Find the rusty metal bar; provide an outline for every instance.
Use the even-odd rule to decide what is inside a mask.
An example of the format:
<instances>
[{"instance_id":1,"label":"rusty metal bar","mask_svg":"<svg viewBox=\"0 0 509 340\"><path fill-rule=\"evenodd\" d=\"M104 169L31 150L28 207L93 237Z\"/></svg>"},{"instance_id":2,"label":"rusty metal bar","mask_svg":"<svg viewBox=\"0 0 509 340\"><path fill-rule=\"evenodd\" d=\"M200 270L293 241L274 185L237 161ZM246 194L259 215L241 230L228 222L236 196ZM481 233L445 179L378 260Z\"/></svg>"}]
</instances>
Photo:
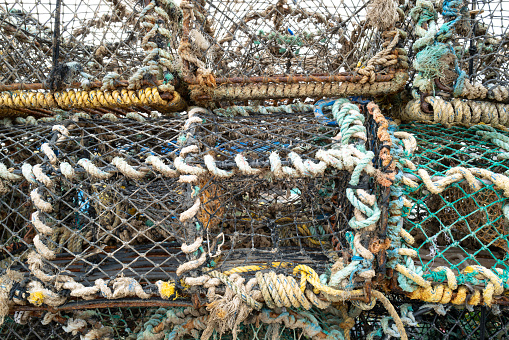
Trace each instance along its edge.
<instances>
[{"instance_id":1,"label":"rusty metal bar","mask_svg":"<svg viewBox=\"0 0 509 340\"><path fill-rule=\"evenodd\" d=\"M352 73L343 72L338 74L333 74L325 75L327 74L311 75L283 75L265 76L243 77L232 77L228 78L224 77L219 77L215 79L217 84L236 84L259 83L287 83L310 82L356 82L360 81L363 77L362 75L356 75ZM377 74L374 82L386 82L391 80L395 77L393 72L388 74ZM183 80L190 85L198 85L199 83L195 78L187 77Z\"/></svg>"},{"instance_id":2,"label":"rusty metal bar","mask_svg":"<svg viewBox=\"0 0 509 340\"><path fill-rule=\"evenodd\" d=\"M192 302L180 301L172 301L160 299L150 299L146 300L138 299L121 299L117 300L98 299L92 300L67 303L61 306L55 307L46 306L48 307L24 306L13 306L10 312L21 311L49 311L53 313L56 313L60 311L65 311L100 308L113 308L142 307L191 307L193 306Z\"/></svg>"},{"instance_id":3,"label":"rusty metal bar","mask_svg":"<svg viewBox=\"0 0 509 340\"><path fill-rule=\"evenodd\" d=\"M287 83L310 82L356 82L361 80L364 76L346 72L342 72L337 74L294 75L255 76L253 77L221 77L215 78L217 84L235 84L258 83ZM23 83L13 83L15 84L0 85L0 91L31 90L47 90L50 88L42 83L33 83L29 84ZM377 74L374 82L385 82L394 79L394 72L387 74ZM186 77L183 81L191 85L197 85L200 83L193 77ZM163 84L162 79L155 82L143 81L142 85L153 86L158 86ZM118 87L128 87L128 81L126 80L116 80ZM81 88L81 82L74 82L65 88L72 88L76 89ZM95 81L90 84L91 88L98 88L102 87L102 81Z\"/></svg>"},{"instance_id":4,"label":"rusty metal bar","mask_svg":"<svg viewBox=\"0 0 509 340\"><path fill-rule=\"evenodd\" d=\"M48 115L42 113L31 109L21 108L17 108L15 109L26 114L33 117L38 118L48 117Z\"/></svg>"}]
</instances>

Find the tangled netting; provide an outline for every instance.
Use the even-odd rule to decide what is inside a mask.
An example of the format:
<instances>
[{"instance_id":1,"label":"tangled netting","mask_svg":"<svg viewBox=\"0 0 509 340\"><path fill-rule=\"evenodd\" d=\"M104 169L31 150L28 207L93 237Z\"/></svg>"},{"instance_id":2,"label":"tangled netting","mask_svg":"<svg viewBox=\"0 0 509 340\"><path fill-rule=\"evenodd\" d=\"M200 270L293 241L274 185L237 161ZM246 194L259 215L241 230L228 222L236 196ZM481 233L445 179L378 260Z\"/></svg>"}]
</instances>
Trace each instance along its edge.
<instances>
[{"instance_id":1,"label":"tangled netting","mask_svg":"<svg viewBox=\"0 0 509 340\"><path fill-rule=\"evenodd\" d=\"M4 162L0 166L3 194L2 224L5 247L2 266L9 269L2 279L5 295L1 312L5 315L12 303L65 308L73 297L88 300L101 297L114 300L132 297L148 299L155 295L163 299L193 296L194 306L200 306L200 299L207 298L208 316L193 312L194 322L205 322L179 332L203 331L202 337L206 338L216 332L232 331L235 338L239 326L253 310L259 310L264 323L282 323L303 329L311 337L318 326L306 319L296 320L283 313L276 320L259 299L272 309L281 307L328 308L330 302L320 300L317 295L322 289L334 302L365 294L361 288L375 276L374 267L385 267L384 238L372 245L381 216L388 216L388 195L374 196L390 186L394 177L387 122L374 103L358 106L346 100L322 101L313 114L311 105L293 105L281 108L294 114L253 114L243 117L221 117L229 112L218 110L215 115L202 108L191 109L185 117L119 120L108 117L98 121L78 114L62 120L61 124L41 122L28 130L24 125L7 125L2 132ZM380 292L373 290L372 295L387 305L391 314L396 312ZM302 278L300 285L289 275L292 270ZM321 280L332 281L327 285L322 284L315 270L325 275ZM315 291L306 289L306 280L315 285ZM372 308L376 300L367 299L367 308ZM245 286L243 273L252 279ZM395 315L401 333L401 319ZM376 262L374 253L380 253L380 260ZM262 290L253 290L255 283Z\"/></svg>"},{"instance_id":2,"label":"tangled netting","mask_svg":"<svg viewBox=\"0 0 509 340\"><path fill-rule=\"evenodd\" d=\"M35 313L26 312L18 312L13 316L8 318L1 328L0 333L6 340L18 336L28 340L44 338L65 339L79 339L79 331L75 328L67 327L68 320L79 317L87 321L83 328L92 328L97 325L101 325L105 329L102 334L103 339L123 339L134 340L138 338L139 333L151 325L155 328L162 323L165 315L169 312L169 308L145 307L132 307L128 308L99 308L90 310L85 313L62 312L58 317L51 316L51 313L45 315L41 321ZM480 308L475 308L471 311L464 309L460 310L448 307L444 308L442 314L437 314L430 306L397 300L396 305L400 308L407 310L407 314L411 324L407 328L409 338L422 340L440 337L448 339L457 339L461 338L470 339L503 339L506 334L509 314L505 310L498 313ZM258 326L253 322L247 322L240 326L238 339L265 339L270 338L277 334L282 339L296 339L296 329L286 324L262 324ZM365 339L373 330L382 326L379 316L384 311L376 307L368 313L361 314L352 329L351 339ZM317 323L328 331L340 327L341 311L330 309L323 310L315 309L312 314ZM382 333L372 336L373 340L382 338ZM225 333L221 338L232 339L231 335ZM186 307L180 307L177 313L183 313ZM51 317L54 322L44 321L44 317L48 321Z\"/></svg>"},{"instance_id":3,"label":"tangled netting","mask_svg":"<svg viewBox=\"0 0 509 340\"><path fill-rule=\"evenodd\" d=\"M321 1L313 0L256 0L18 1L0 5L0 329L1 338L160 339L301 339L360 339L503 338L508 331L509 251L509 158L508 11L508 1L420 0Z\"/></svg>"},{"instance_id":4,"label":"tangled netting","mask_svg":"<svg viewBox=\"0 0 509 340\"><path fill-rule=\"evenodd\" d=\"M509 4L505 1L474 1L470 2L458 0L441 1L437 4L426 0L419 0L410 10L410 17L414 25L415 40L412 45L412 58L415 74L412 84L412 95L414 99L409 101L400 114L401 119L439 122L444 125L461 125L470 126L480 123L509 126L508 115L509 110L508 61L507 51L509 40L505 21L509 12Z\"/></svg>"}]
</instances>

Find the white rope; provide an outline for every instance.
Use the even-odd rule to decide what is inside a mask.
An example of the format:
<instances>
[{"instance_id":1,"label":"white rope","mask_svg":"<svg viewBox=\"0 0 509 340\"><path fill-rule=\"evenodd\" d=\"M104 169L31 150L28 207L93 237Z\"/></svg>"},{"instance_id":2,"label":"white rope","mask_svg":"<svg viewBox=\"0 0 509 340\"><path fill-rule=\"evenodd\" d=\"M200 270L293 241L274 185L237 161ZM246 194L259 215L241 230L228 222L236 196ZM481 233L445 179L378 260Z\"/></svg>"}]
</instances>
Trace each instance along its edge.
<instances>
[{"instance_id":1,"label":"white rope","mask_svg":"<svg viewBox=\"0 0 509 340\"><path fill-rule=\"evenodd\" d=\"M60 165L60 170L63 175L69 180L73 180L75 177L75 173L73 167L67 162L62 162Z\"/></svg>"},{"instance_id":2,"label":"white rope","mask_svg":"<svg viewBox=\"0 0 509 340\"><path fill-rule=\"evenodd\" d=\"M200 198L197 198L194 204L187 210L182 213L181 213L179 218L180 222L185 222L195 216L199 210L201 203Z\"/></svg>"},{"instance_id":3,"label":"white rope","mask_svg":"<svg viewBox=\"0 0 509 340\"><path fill-rule=\"evenodd\" d=\"M181 276L182 274L186 272L197 268L204 264L206 260L206 254L207 253L203 252L200 257L196 260L191 261L184 263L177 268L176 272L177 276Z\"/></svg>"},{"instance_id":4,"label":"white rope","mask_svg":"<svg viewBox=\"0 0 509 340\"><path fill-rule=\"evenodd\" d=\"M209 154L208 154L204 156L204 161L206 166L210 173L211 173L215 176L222 178L228 178L232 176L233 175L233 171L227 171L220 169L216 166L215 161L213 156Z\"/></svg>"},{"instance_id":5,"label":"white rope","mask_svg":"<svg viewBox=\"0 0 509 340\"><path fill-rule=\"evenodd\" d=\"M174 163L175 167L180 173L199 176L204 174L208 171L198 166L191 166L186 164L183 158L179 156L175 159Z\"/></svg>"},{"instance_id":6,"label":"white rope","mask_svg":"<svg viewBox=\"0 0 509 340\"><path fill-rule=\"evenodd\" d=\"M77 335L81 330L87 327L87 324L85 320L81 319L77 319L70 318L68 321L67 326L63 326L62 329L67 333L72 333L73 335Z\"/></svg>"},{"instance_id":7,"label":"white rope","mask_svg":"<svg viewBox=\"0 0 509 340\"><path fill-rule=\"evenodd\" d=\"M14 174L8 171L7 167L2 163L0 161L0 178L6 180L10 181L14 181L21 180L21 176Z\"/></svg>"},{"instance_id":8,"label":"white rope","mask_svg":"<svg viewBox=\"0 0 509 340\"><path fill-rule=\"evenodd\" d=\"M44 173L40 164L35 164L37 165L33 166L32 171L34 175L37 180L38 181L44 184L46 187L51 188L53 185L53 183L51 179Z\"/></svg>"},{"instance_id":9,"label":"white rope","mask_svg":"<svg viewBox=\"0 0 509 340\"><path fill-rule=\"evenodd\" d=\"M260 173L262 171L259 169L255 169L251 167L247 161L247 159L240 153L235 156L235 161L237 166L241 172L242 173L246 175L256 175Z\"/></svg>"},{"instance_id":10,"label":"white rope","mask_svg":"<svg viewBox=\"0 0 509 340\"><path fill-rule=\"evenodd\" d=\"M44 201L39 193L37 188L32 190L30 194L31 198L34 203L35 206L40 210L44 212L48 212L48 213L53 211L53 209L52 205L48 202Z\"/></svg>"},{"instance_id":11,"label":"white rope","mask_svg":"<svg viewBox=\"0 0 509 340\"><path fill-rule=\"evenodd\" d=\"M112 176L112 173L105 172L101 170L92 163L89 159L83 158L78 161L78 165L79 165L84 168L87 173L91 176L98 179L107 179Z\"/></svg>"},{"instance_id":12,"label":"white rope","mask_svg":"<svg viewBox=\"0 0 509 340\"><path fill-rule=\"evenodd\" d=\"M202 237L198 237L192 244L188 245L187 245L184 243L182 244L181 249L184 253L189 254L187 253L192 253L198 250L200 246L201 246L203 242L203 238Z\"/></svg>"},{"instance_id":13,"label":"white rope","mask_svg":"<svg viewBox=\"0 0 509 340\"><path fill-rule=\"evenodd\" d=\"M185 157L188 153L198 153L199 151L199 147L196 145L190 145L181 149L180 154L181 157Z\"/></svg>"},{"instance_id":14,"label":"white rope","mask_svg":"<svg viewBox=\"0 0 509 340\"><path fill-rule=\"evenodd\" d=\"M199 178L195 175L180 175L179 178L178 182L185 183L195 183L198 179Z\"/></svg>"},{"instance_id":15,"label":"white rope","mask_svg":"<svg viewBox=\"0 0 509 340\"><path fill-rule=\"evenodd\" d=\"M50 235L53 233L53 229L48 226L43 222L40 220L39 216L40 212L38 211L34 211L36 212L33 212L31 217L32 223L39 233L46 235Z\"/></svg>"},{"instance_id":16,"label":"white rope","mask_svg":"<svg viewBox=\"0 0 509 340\"><path fill-rule=\"evenodd\" d=\"M52 130L52 131L56 131L60 133L59 134L67 137L69 136L69 132L67 128L65 126L61 125L53 125Z\"/></svg>"},{"instance_id":17,"label":"white rope","mask_svg":"<svg viewBox=\"0 0 509 340\"><path fill-rule=\"evenodd\" d=\"M51 148L48 143L44 143L41 145L41 149L45 154L48 157L49 161L52 165L56 164L57 160L57 157L54 152Z\"/></svg>"},{"instance_id":18,"label":"white rope","mask_svg":"<svg viewBox=\"0 0 509 340\"><path fill-rule=\"evenodd\" d=\"M21 168L22 173L25 178L29 183L33 184L37 184L36 178L35 177L32 171L32 167L30 164L26 163L24 163Z\"/></svg>"},{"instance_id":19,"label":"white rope","mask_svg":"<svg viewBox=\"0 0 509 340\"><path fill-rule=\"evenodd\" d=\"M146 158L145 163L152 166L156 171L161 173L162 174L167 177L175 177L179 176L177 171L172 169L163 162L159 157L152 155L151 155Z\"/></svg>"},{"instance_id":20,"label":"white rope","mask_svg":"<svg viewBox=\"0 0 509 340\"><path fill-rule=\"evenodd\" d=\"M210 112L206 109L201 107L192 107L188 112L188 117L190 118L194 116L195 114L199 113L203 113L207 114Z\"/></svg>"},{"instance_id":21,"label":"white rope","mask_svg":"<svg viewBox=\"0 0 509 340\"><path fill-rule=\"evenodd\" d=\"M196 123L201 123L203 122L202 118L201 118L197 116L193 116L186 120L184 125L183 128L184 131L189 129L191 125L191 124Z\"/></svg>"},{"instance_id":22,"label":"white rope","mask_svg":"<svg viewBox=\"0 0 509 340\"><path fill-rule=\"evenodd\" d=\"M55 252L51 250L45 245L43 243L40 239L40 235L38 233L33 239L33 243L39 254L43 256L44 258L48 260L52 260L56 258L55 253Z\"/></svg>"},{"instance_id":23,"label":"white rope","mask_svg":"<svg viewBox=\"0 0 509 340\"><path fill-rule=\"evenodd\" d=\"M274 152L271 153L269 157L269 161L271 166L271 170L277 178L282 178L286 176L291 177L298 177L298 173L297 170L290 168L291 167L282 166L281 160L278 153L274 151Z\"/></svg>"},{"instance_id":24,"label":"white rope","mask_svg":"<svg viewBox=\"0 0 509 340\"><path fill-rule=\"evenodd\" d=\"M114 280L113 283L113 296L112 294L113 299L128 297L134 296L143 299L149 299L152 295L145 292L140 284L135 279L131 278L122 277Z\"/></svg>"},{"instance_id":25,"label":"white rope","mask_svg":"<svg viewBox=\"0 0 509 340\"><path fill-rule=\"evenodd\" d=\"M125 175L127 177L133 179L141 179L145 176L146 172L137 171L122 158L120 157L114 157L111 162L111 164L117 167L121 173Z\"/></svg>"}]
</instances>

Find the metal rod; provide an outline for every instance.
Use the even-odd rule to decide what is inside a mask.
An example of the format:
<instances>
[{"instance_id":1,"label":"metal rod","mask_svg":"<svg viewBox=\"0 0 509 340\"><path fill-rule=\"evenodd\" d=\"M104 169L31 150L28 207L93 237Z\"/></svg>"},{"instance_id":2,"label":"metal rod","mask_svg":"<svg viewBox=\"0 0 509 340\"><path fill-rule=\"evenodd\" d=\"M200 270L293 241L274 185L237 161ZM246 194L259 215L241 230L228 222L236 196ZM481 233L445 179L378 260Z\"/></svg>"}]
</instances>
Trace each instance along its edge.
<instances>
[{"instance_id":1,"label":"metal rod","mask_svg":"<svg viewBox=\"0 0 509 340\"><path fill-rule=\"evenodd\" d=\"M240 77L219 77L215 79L217 84L235 84L258 83L287 83L310 82L356 82L361 80L363 76L348 72L343 72L336 74L297 75L280 75L268 76ZM27 90L34 90L49 89L48 85L41 83L16 83L7 85L0 84L0 91ZM375 82L386 82L394 79L394 73L390 73L384 75L376 74ZM158 86L163 84L162 79L155 82L143 81L141 84L151 86ZM187 77L183 80L190 85L199 85L198 81L192 77ZM115 84L119 87L126 87L129 85L127 80L117 80ZM98 88L102 87L102 81L94 81L90 83L90 88ZM81 88L81 82L75 82L65 87L68 88Z\"/></svg>"},{"instance_id":2,"label":"metal rod","mask_svg":"<svg viewBox=\"0 0 509 340\"><path fill-rule=\"evenodd\" d=\"M56 0L55 21L53 35L53 71L54 69L55 71L58 66L58 62L60 49L60 24L61 0Z\"/></svg>"},{"instance_id":3,"label":"metal rod","mask_svg":"<svg viewBox=\"0 0 509 340\"><path fill-rule=\"evenodd\" d=\"M356 82L361 80L364 77L353 73L343 72L338 74L320 75L284 75L264 76L242 77L232 77L228 78L224 77L219 77L215 79L217 84L235 84L258 83L288 83L311 82ZM395 74L393 72L385 75L377 74L374 82L386 82L393 79ZM195 78L187 77L183 80L191 85L198 85L199 83Z\"/></svg>"},{"instance_id":4,"label":"metal rod","mask_svg":"<svg viewBox=\"0 0 509 340\"><path fill-rule=\"evenodd\" d=\"M11 311L41 311L48 310L54 313L61 311L102 308L112 308L119 307L117 308L134 307L192 307L192 303L184 301L172 301L160 299L150 299L146 300L138 299L124 299L118 300L96 299L97 300L82 301L69 303L56 307L50 307L20 306L14 306Z\"/></svg>"}]
</instances>

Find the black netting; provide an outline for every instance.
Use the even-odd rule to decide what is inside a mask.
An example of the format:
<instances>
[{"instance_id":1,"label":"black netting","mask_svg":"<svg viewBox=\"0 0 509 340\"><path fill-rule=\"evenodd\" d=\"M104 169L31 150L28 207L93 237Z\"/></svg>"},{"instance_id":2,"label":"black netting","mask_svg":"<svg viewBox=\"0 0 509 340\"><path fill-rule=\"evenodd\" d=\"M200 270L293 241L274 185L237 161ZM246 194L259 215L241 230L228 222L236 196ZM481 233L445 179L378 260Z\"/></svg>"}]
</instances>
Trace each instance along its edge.
<instances>
[{"instance_id":1,"label":"black netting","mask_svg":"<svg viewBox=\"0 0 509 340\"><path fill-rule=\"evenodd\" d=\"M73 62L79 63L85 72L92 74L100 79L108 72L116 72L128 78L134 69L140 66L144 56L141 46L141 32L138 19L142 6L133 2L100 0L91 2L83 1L15 1L1 4L0 28L0 44L2 51L0 59L0 69L2 73L1 84L22 83L40 83L46 80L53 66L52 59L55 45L54 40L56 8L60 6L60 19L59 50L60 63Z\"/></svg>"},{"instance_id":2,"label":"black netting","mask_svg":"<svg viewBox=\"0 0 509 340\"><path fill-rule=\"evenodd\" d=\"M208 253L213 254L221 250L221 255L208 261L206 265L223 270L254 263L287 262L283 267L299 264L310 264L323 271L337 257L349 254L345 236L353 210L345 192L350 176L348 172L328 168L323 175L298 178L277 178L270 170L269 156L273 151L278 153L283 165L290 165L290 152L297 154L304 160L313 158L318 150L337 144L334 138L338 128L317 122L312 114L302 112L298 114L226 118L215 116L203 116L204 122L193 128L193 134L188 141L198 146L199 152L186 156L187 165L205 167L204 155L212 155L219 169L229 171L236 167L235 156L242 152L253 168L261 168L258 175L236 175L230 178L207 176L192 184L180 183L178 177L170 178L152 172L145 162L147 156L156 155L168 164L174 163L184 146L181 142L182 119L168 118L148 120L143 123L133 121L81 120L77 122L65 121L70 137L62 141L56 139L56 132L51 131L52 125L44 124L27 128L17 125L1 129L4 142L1 152L7 166L19 169L22 163L34 165L43 162L42 170L54 180L50 188L40 185L37 190L55 209L50 213L41 213L42 220L54 230L53 235L42 238L58 257L48 263L53 271L70 275L81 281L92 283L95 279L113 277L121 274L147 283L174 276L174 270L186 260L180 249L180 244L193 242L196 227L179 221L179 215L193 205L196 196L202 200L196 223L206 230ZM2 219L3 267L26 271L26 257L33 245L34 229L30 219L35 208L30 199L30 190L27 181L15 183L2 199ZM69 179L50 165L40 147L43 142L49 142L61 162L68 162L75 170L75 178ZM133 179L123 175L111 163L115 157L122 157L137 170L146 174L140 179ZM85 157L103 171L112 173L111 178L99 180L88 174L78 162ZM376 124L369 119L371 148L377 151ZM366 184L376 187L376 182Z\"/></svg>"},{"instance_id":3,"label":"black netting","mask_svg":"<svg viewBox=\"0 0 509 340\"><path fill-rule=\"evenodd\" d=\"M477 307L469 309L463 307L459 308L448 305L443 305L443 310L446 314L442 315L435 312L432 305L427 305L400 297L394 296L390 299L396 309L401 309L405 304L410 306L415 321L414 325L405 327L407 333L408 339L419 340L443 338L448 340L465 339L507 339L509 326L509 311L505 308L501 308L499 313L485 307ZM378 332L382 328L381 317L385 312L381 306L361 314L357 320L351 335L353 339L365 339L370 333L377 332L374 339L386 339L387 337L382 331ZM389 325L394 324L390 320Z\"/></svg>"},{"instance_id":4,"label":"black netting","mask_svg":"<svg viewBox=\"0 0 509 340\"><path fill-rule=\"evenodd\" d=\"M203 33L210 42L210 47L203 52L202 59L221 77L259 76L279 74L335 74L346 71L351 71L356 67L359 60L367 60L376 53L383 40L379 32L366 24L367 1L326 2L309 0L303 1L248 1L204 1L195 3L196 8L204 17L196 16L196 21L191 24Z\"/></svg>"}]
</instances>

